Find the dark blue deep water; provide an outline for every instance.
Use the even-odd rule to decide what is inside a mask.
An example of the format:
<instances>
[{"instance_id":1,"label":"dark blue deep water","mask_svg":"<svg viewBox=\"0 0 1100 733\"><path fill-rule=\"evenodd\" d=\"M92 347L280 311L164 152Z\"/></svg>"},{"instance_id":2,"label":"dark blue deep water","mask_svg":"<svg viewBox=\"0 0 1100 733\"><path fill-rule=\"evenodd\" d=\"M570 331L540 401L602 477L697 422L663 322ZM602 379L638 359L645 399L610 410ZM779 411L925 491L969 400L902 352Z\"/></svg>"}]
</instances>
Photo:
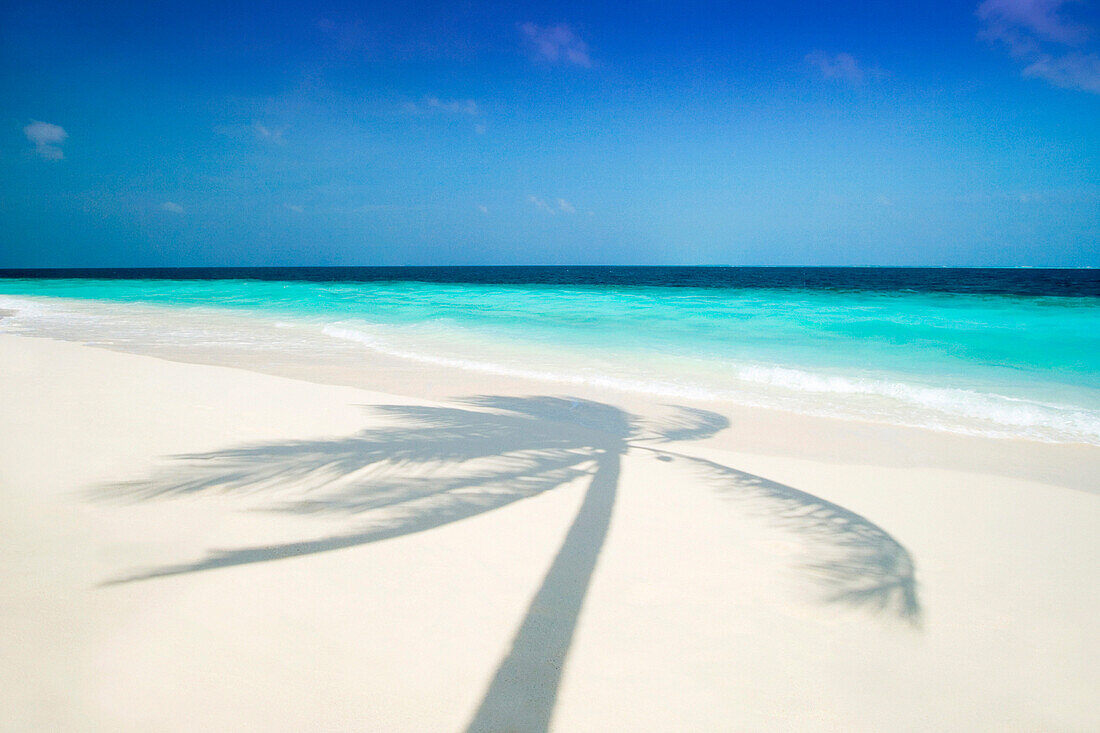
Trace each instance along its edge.
<instances>
[{"instance_id":1,"label":"dark blue deep water","mask_svg":"<svg viewBox=\"0 0 1100 733\"><path fill-rule=\"evenodd\" d=\"M0 270L0 278L69 278L201 280L238 279L322 282L415 282L499 285L610 286L795 289L884 292L933 292L971 294L1100 297L1100 269L896 268L806 267L531 266L431 267L256 267Z\"/></svg>"}]
</instances>

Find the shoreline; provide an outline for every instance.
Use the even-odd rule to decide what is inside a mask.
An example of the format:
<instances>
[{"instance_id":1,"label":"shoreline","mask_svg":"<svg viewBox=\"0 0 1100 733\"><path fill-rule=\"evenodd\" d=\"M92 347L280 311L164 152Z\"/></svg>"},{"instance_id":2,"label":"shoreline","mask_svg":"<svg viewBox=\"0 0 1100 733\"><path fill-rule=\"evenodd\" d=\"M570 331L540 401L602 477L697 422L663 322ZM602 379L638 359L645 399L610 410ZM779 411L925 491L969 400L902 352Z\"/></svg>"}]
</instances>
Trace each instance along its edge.
<instances>
[{"instance_id":1,"label":"shoreline","mask_svg":"<svg viewBox=\"0 0 1100 733\"><path fill-rule=\"evenodd\" d=\"M44 295L11 296L11 307L26 306L12 321L11 332L21 332L213 363L285 365L313 380L312 366L343 367L351 374L336 377L343 383L379 363L422 372L476 373L482 378L533 383L539 391L585 389L672 401L693 400L977 436L1100 446L1100 396L1092 386L1098 365L1089 346L1096 307L1070 307L1071 299L1060 299L1058 309L1005 301L987 310L982 298L950 296L949 302L928 303L922 294L910 294L902 311L871 292L854 299L827 293L777 299L763 303L728 294L715 300L700 294L659 306L654 298L604 292L589 306L576 289L565 288L535 304L523 289L423 289L414 284L367 284L365 290L311 283L214 282L141 286L112 281L90 285L70 280L45 287ZM1043 337L1011 338L1022 324ZM863 302L864 297L879 297L874 306ZM391 314L375 319L372 308ZM664 331L675 320L686 325Z\"/></svg>"},{"instance_id":2,"label":"shoreline","mask_svg":"<svg viewBox=\"0 0 1100 733\"><path fill-rule=\"evenodd\" d=\"M233 368L324 385L364 389L411 398L450 401L482 394L485 383L493 384L493 392L509 395L562 394L609 403L630 411L652 411L662 405L675 404L716 411L728 417L730 425L707 443L747 458L758 455L880 465L888 467L928 466L1038 480L1093 494L1100 494L1100 486L1094 478L1100 464L1100 446L965 434L851 418L814 415L780 409L733 404L727 401L664 398L585 385L564 385L538 380L453 369L364 350L352 359L335 360L326 364L289 360L273 361L269 355L220 347L200 353L195 350L97 345L92 348L151 356L184 363ZM793 446L788 436L791 422L799 426L798 433L815 438Z\"/></svg>"},{"instance_id":3,"label":"shoreline","mask_svg":"<svg viewBox=\"0 0 1100 733\"><path fill-rule=\"evenodd\" d=\"M896 459L846 460L869 448L859 430L830 428L829 445L800 456L757 450L781 438L797 447L824 439L813 423L773 414L774 425L746 425L750 412L621 403L594 395L555 396L498 380L467 381L390 365L373 370L374 391L6 334L1 336L0 470L3 480L4 649L0 695L19 726L67 730L273 729L372 727L396 730L477 729L516 715L510 700L532 697L519 727L564 730L788 727L803 729L1087 729L1100 723L1092 700L1100 642L1095 625L1098 501L1096 495L991 471L1011 452L1052 480L1097 467L1095 451L1078 452L1074 471L1058 473L1064 451L994 451L995 441L912 435ZM560 677L538 672L547 636L559 639ZM441 393L494 395L479 403L435 399ZM532 607L556 620L525 633ZM941 455L952 439L958 454Z\"/></svg>"}]
</instances>

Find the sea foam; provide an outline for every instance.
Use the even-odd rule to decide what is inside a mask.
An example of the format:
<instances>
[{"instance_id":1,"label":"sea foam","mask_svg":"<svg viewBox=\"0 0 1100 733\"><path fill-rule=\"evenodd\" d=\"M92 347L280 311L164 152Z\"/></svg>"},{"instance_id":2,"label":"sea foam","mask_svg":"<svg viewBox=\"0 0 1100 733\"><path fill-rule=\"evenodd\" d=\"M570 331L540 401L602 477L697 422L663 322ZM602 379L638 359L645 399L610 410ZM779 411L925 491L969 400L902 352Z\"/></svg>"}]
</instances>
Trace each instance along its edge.
<instances>
[{"instance_id":1,"label":"sea foam","mask_svg":"<svg viewBox=\"0 0 1100 733\"><path fill-rule=\"evenodd\" d=\"M679 381L531 368L503 363L452 356L396 346L383 337L341 322L322 326L322 332L331 337L356 342L377 353L445 367L560 384L574 384L672 398L727 402L756 407L776 407L820 416L858 418L959 433L1000 437L1025 437L1046 442L1082 442L1100 445L1100 413L1067 405L1033 401L992 393L918 385L879 379L855 378L815 373L782 366L746 365L730 369L727 383L693 384ZM820 400L822 396L841 399ZM851 398L863 399L855 404Z\"/></svg>"}]
</instances>

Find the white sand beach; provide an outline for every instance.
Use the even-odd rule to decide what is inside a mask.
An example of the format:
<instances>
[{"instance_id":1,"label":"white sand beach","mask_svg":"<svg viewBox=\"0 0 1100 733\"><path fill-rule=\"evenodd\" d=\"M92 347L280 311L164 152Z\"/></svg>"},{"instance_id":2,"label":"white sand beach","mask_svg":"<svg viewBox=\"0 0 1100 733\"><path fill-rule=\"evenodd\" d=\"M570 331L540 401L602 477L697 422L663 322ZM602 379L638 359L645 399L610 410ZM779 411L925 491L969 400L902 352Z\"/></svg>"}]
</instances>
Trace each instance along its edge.
<instances>
[{"instance_id":1,"label":"white sand beach","mask_svg":"<svg viewBox=\"0 0 1100 733\"><path fill-rule=\"evenodd\" d=\"M1086 731L1100 729L1099 500L1100 448L966 437L718 405L662 405L618 394L571 390L382 359L361 366L357 386L313 382L249 368L190 363L6 333L0 336L0 701L3 730L93 731L830 730Z\"/></svg>"}]
</instances>

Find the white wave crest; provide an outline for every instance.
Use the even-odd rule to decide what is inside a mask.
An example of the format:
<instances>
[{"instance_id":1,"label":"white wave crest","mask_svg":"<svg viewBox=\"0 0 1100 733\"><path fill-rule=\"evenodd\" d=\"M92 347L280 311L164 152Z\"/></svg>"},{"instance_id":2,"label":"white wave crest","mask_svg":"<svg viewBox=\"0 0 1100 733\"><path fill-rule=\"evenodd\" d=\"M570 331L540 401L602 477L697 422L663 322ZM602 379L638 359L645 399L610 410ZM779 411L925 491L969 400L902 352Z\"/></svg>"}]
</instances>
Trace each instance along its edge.
<instances>
[{"instance_id":1,"label":"white wave crest","mask_svg":"<svg viewBox=\"0 0 1100 733\"><path fill-rule=\"evenodd\" d=\"M727 384L710 386L602 374L545 370L444 355L394 346L388 339L340 322L322 327L327 336L359 343L380 354L464 370L562 384L572 384L666 397L728 402L757 407L774 407L821 416L859 418L958 433L1004 437L1022 437L1049 442L1080 442L1100 444L1100 413L1085 409L963 389L936 387L872 378L857 378L809 372L788 367L753 365L735 367Z\"/></svg>"},{"instance_id":2,"label":"white wave crest","mask_svg":"<svg viewBox=\"0 0 1100 733\"><path fill-rule=\"evenodd\" d=\"M737 370L737 378L743 381L777 387L791 391L816 394L881 397L909 406L942 414L990 422L1000 426L1028 429L1049 429L1065 435L1077 435L1091 438L1090 442L1100 442L1100 416L1096 412L1065 405L1022 399L1003 395L956 388L931 387L887 380L823 375L785 367L748 366Z\"/></svg>"}]
</instances>

